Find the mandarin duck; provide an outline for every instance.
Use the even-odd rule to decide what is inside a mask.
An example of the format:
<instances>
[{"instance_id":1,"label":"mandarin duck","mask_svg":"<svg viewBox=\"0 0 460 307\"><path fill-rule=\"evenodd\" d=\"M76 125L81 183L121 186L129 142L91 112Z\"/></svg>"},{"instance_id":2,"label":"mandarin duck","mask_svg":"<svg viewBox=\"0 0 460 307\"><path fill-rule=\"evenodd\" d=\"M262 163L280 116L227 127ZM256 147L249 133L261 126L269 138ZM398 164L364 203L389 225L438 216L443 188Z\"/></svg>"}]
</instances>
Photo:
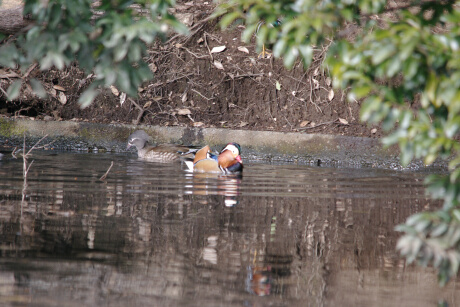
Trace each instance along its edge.
<instances>
[{"instance_id":1,"label":"mandarin duck","mask_svg":"<svg viewBox=\"0 0 460 307\"><path fill-rule=\"evenodd\" d=\"M263 52L259 53L258 58L264 58L267 56L271 56L271 53L267 52L265 46L265 42L262 46L262 51ZM270 23L269 26L269 27L274 28L280 26L282 23L281 19L278 18L276 21ZM262 26L265 25L266 21L262 20L258 22L257 27L255 33L256 37L259 32Z\"/></svg>"},{"instance_id":2,"label":"mandarin duck","mask_svg":"<svg viewBox=\"0 0 460 307\"><path fill-rule=\"evenodd\" d=\"M226 174L237 173L241 173L243 169L243 164L242 160L240 156L241 148L239 144L235 143L228 143L222 150L218 155L211 153L209 146L206 146L196 152L193 160L189 158L184 160L189 169L196 172L211 173L222 173Z\"/></svg>"},{"instance_id":3,"label":"mandarin duck","mask_svg":"<svg viewBox=\"0 0 460 307\"><path fill-rule=\"evenodd\" d=\"M162 144L155 146L150 145L149 142L151 138L144 130L138 130L129 135L127 149L131 148L132 146L136 147L138 154L138 158L148 161L155 162L168 162L179 161L181 157L191 154L194 154L195 150L187 146L178 145L170 144Z\"/></svg>"}]
</instances>

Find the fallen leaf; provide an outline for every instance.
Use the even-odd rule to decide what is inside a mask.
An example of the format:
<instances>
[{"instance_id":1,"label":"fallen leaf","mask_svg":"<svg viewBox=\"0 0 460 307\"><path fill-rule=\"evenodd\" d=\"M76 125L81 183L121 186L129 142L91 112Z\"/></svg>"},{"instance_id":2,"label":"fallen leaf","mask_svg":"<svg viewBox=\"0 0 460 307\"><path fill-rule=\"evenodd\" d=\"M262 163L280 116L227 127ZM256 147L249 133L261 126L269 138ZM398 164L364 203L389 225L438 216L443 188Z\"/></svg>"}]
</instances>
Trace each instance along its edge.
<instances>
[{"instance_id":1,"label":"fallen leaf","mask_svg":"<svg viewBox=\"0 0 460 307\"><path fill-rule=\"evenodd\" d=\"M317 76L319 73L319 67L318 67L314 70L313 75L313 76Z\"/></svg>"},{"instance_id":2,"label":"fallen leaf","mask_svg":"<svg viewBox=\"0 0 460 307\"><path fill-rule=\"evenodd\" d=\"M155 63L153 63L149 64L150 71L151 70L154 74L158 69L158 68Z\"/></svg>"},{"instance_id":3,"label":"fallen leaf","mask_svg":"<svg viewBox=\"0 0 460 307\"><path fill-rule=\"evenodd\" d=\"M111 85L110 88L113 94L118 97L119 96L119 92L117 88L115 86Z\"/></svg>"},{"instance_id":4,"label":"fallen leaf","mask_svg":"<svg viewBox=\"0 0 460 307\"><path fill-rule=\"evenodd\" d=\"M300 123L300 127L304 127L308 125L310 122L311 121L306 120L304 121L303 121Z\"/></svg>"},{"instance_id":5,"label":"fallen leaf","mask_svg":"<svg viewBox=\"0 0 460 307\"><path fill-rule=\"evenodd\" d=\"M281 84L278 82L280 81L276 81L276 86L275 84L276 90L280 91L281 89Z\"/></svg>"},{"instance_id":6,"label":"fallen leaf","mask_svg":"<svg viewBox=\"0 0 460 307\"><path fill-rule=\"evenodd\" d=\"M347 120L342 118L339 118L339 122L342 124L347 125L349 124Z\"/></svg>"},{"instance_id":7,"label":"fallen leaf","mask_svg":"<svg viewBox=\"0 0 460 307\"><path fill-rule=\"evenodd\" d=\"M244 126L248 125L248 123L243 121L239 124L239 127L244 127Z\"/></svg>"},{"instance_id":8,"label":"fallen leaf","mask_svg":"<svg viewBox=\"0 0 460 307\"><path fill-rule=\"evenodd\" d=\"M319 81L313 78L312 79L314 85L314 89L319 89L320 86Z\"/></svg>"},{"instance_id":9,"label":"fallen leaf","mask_svg":"<svg viewBox=\"0 0 460 307\"><path fill-rule=\"evenodd\" d=\"M153 102L154 101L149 100L151 101L147 101L144 105L143 108L145 109L151 106Z\"/></svg>"},{"instance_id":10,"label":"fallen leaf","mask_svg":"<svg viewBox=\"0 0 460 307\"><path fill-rule=\"evenodd\" d=\"M247 48L243 46L239 46L237 49L242 52L249 54L249 50Z\"/></svg>"},{"instance_id":11,"label":"fallen leaf","mask_svg":"<svg viewBox=\"0 0 460 307\"><path fill-rule=\"evenodd\" d=\"M185 92L181 97L182 104L183 102L184 104L187 100L187 92Z\"/></svg>"},{"instance_id":12,"label":"fallen leaf","mask_svg":"<svg viewBox=\"0 0 460 307\"><path fill-rule=\"evenodd\" d=\"M327 77L325 81L328 87L329 86L330 86L332 82L331 78L329 77Z\"/></svg>"},{"instance_id":13,"label":"fallen leaf","mask_svg":"<svg viewBox=\"0 0 460 307\"><path fill-rule=\"evenodd\" d=\"M185 108L186 109L178 109L177 112L178 115L190 115L191 113L191 111L190 110Z\"/></svg>"},{"instance_id":14,"label":"fallen leaf","mask_svg":"<svg viewBox=\"0 0 460 307\"><path fill-rule=\"evenodd\" d=\"M17 78L21 77L15 72L11 71L7 72L5 70L1 69L0 70L0 79Z\"/></svg>"},{"instance_id":15,"label":"fallen leaf","mask_svg":"<svg viewBox=\"0 0 460 307\"><path fill-rule=\"evenodd\" d=\"M121 93L120 98L120 105L124 105L123 104L126 100L126 95L127 97L126 93L122 92L124 93Z\"/></svg>"},{"instance_id":16,"label":"fallen leaf","mask_svg":"<svg viewBox=\"0 0 460 307\"><path fill-rule=\"evenodd\" d=\"M203 37L201 37L197 40L197 44L200 44L204 42L204 41Z\"/></svg>"},{"instance_id":17,"label":"fallen leaf","mask_svg":"<svg viewBox=\"0 0 460 307\"><path fill-rule=\"evenodd\" d=\"M63 92L60 92L59 94L59 98L58 98L61 103L61 104L65 105L67 102L67 98Z\"/></svg>"},{"instance_id":18,"label":"fallen leaf","mask_svg":"<svg viewBox=\"0 0 460 307\"><path fill-rule=\"evenodd\" d=\"M189 27L193 25L193 14L191 13L176 13L175 16L178 20L184 24Z\"/></svg>"},{"instance_id":19,"label":"fallen leaf","mask_svg":"<svg viewBox=\"0 0 460 307\"><path fill-rule=\"evenodd\" d=\"M200 127L204 125L204 123L202 122L194 122L193 125L195 127Z\"/></svg>"},{"instance_id":20,"label":"fallen leaf","mask_svg":"<svg viewBox=\"0 0 460 307\"><path fill-rule=\"evenodd\" d=\"M328 100L331 101L334 97L334 91L331 89L328 94Z\"/></svg>"},{"instance_id":21,"label":"fallen leaf","mask_svg":"<svg viewBox=\"0 0 460 307\"><path fill-rule=\"evenodd\" d=\"M59 91L63 91L63 92L67 90L63 87L58 85L53 85L53 88Z\"/></svg>"},{"instance_id":22,"label":"fallen leaf","mask_svg":"<svg viewBox=\"0 0 460 307\"><path fill-rule=\"evenodd\" d=\"M223 52L226 48L226 47L224 44L223 46L219 46L215 47L212 48L211 53L218 53Z\"/></svg>"},{"instance_id":23,"label":"fallen leaf","mask_svg":"<svg viewBox=\"0 0 460 307\"><path fill-rule=\"evenodd\" d=\"M224 70L224 68L221 62L220 62L216 60L214 62L214 66L219 69Z\"/></svg>"},{"instance_id":24,"label":"fallen leaf","mask_svg":"<svg viewBox=\"0 0 460 307\"><path fill-rule=\"evenodd\" d=\"M371 128L371 133L374 134L378 131L376 130L378 129L374 128L372 130Z\"/></svg>"}]
</instances>

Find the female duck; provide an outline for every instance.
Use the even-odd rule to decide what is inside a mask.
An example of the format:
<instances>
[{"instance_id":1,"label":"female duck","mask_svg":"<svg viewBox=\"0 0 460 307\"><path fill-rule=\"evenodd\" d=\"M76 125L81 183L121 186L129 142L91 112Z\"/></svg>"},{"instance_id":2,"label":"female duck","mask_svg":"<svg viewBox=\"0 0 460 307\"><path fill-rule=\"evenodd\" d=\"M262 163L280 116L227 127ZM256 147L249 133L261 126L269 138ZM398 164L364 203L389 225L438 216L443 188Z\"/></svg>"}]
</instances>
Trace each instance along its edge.
<instances>
[{"instance_id":1,"label":"female duck","mask_svg":"<svg viewBox=\"0 0 460 307\"><path fill-rule=\"evenodd\" d=\"M134 132L129 136L128 141L127 149L133 146L137 147L138 156L139 158L147 161L156 162L169 162L178 161L182 155L193 152L189 147L180 145L166 144L162 144L155 146L149 144L150 137L144 130L139 130Z\"/></svg>"}]
</instances>

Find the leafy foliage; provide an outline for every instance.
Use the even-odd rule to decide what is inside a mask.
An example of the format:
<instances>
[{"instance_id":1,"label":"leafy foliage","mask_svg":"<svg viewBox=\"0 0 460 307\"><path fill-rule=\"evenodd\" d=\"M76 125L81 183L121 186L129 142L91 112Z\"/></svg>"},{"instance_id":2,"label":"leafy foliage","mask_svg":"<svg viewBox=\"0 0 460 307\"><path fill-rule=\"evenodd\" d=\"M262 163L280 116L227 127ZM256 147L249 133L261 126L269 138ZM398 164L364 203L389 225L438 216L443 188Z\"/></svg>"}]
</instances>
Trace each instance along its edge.
<instances>
[{"instance_id":1,"label":"leafy foliage","mask_svg":"<svg viewBox=\"0 0 460 307\"><path fill-rule=\"evenodd\" d=\"M54 67L60 70L74 61L78 62L79 66L89 73L94 72L95 80L81 97L79 101L83 107L91 103L97 94L96 87L115 85L122 91L132 96L136 95L138 86L143 82L152 78L152 74L147 64L143 59L146 54L146 47L158 38L165 38L166 32L171 30L186 34L187 28L176 20L174 16L168 13L168 8L174 5L174 0L141 0L137 1L127 0L103 0L99 2L99 6L94 6L92 0L51 0L47 1L33 0L24 0L24 14L29 14L34 21L34 26L23 35L18 35L17 39L1 46L0 51L0 66L25 68L33 63L38 62L42 71ZM13 84L9 90L12 94L16 94L17 85Z\"/></svg>"},{"instance_id":2,"label":"leafy foliage","mask_svg":"<svg viewBox=\"0 0 460 307\"><path fill-rule=\"evenodd\" d=\"M444 283L458 272L459 256L460 225L457 219L460 196L460 146L456 138L460 131L460 23L460 1L420 1L416 0L400 2L377 0L322 0L275 1L271 0L231 0L221 4L216 14L222 17L221 24L224 28L245 21L246 27L242 39L249 40L260 20L265 20L267 24L279 18L284 20L278 28L263 28L257 36L257 44L260 49L263 43L273 43L274 57L282 57L285 65L291 68L298 58L307 66L312 62L314 46L332 43L324 63L332 74L335 87L347 90L349 100L362 100L361 119L370 123L381 123L389 135L383 140L386 145L399 144L402 164L407 165L413 158L421 158L428 166L438 158L449 159L450 172L448 176L427 179L428 191L435 197L444 199L444 209L438 212L421 214L412 217L397 230L406 232L398 244L399 251L410 260L419 260L422 264L433 263L439 270L440 283ZM350 31L357 24L359 29Z\"/></svg>"}]
</instances>

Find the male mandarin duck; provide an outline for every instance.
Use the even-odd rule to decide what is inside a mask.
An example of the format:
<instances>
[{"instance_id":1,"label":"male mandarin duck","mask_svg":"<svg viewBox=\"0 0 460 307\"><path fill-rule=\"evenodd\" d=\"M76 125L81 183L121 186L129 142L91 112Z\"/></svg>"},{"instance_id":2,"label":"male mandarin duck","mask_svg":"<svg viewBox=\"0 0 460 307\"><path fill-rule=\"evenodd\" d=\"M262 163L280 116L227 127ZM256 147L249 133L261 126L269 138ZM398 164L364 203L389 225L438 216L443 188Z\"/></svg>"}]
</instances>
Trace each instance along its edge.
<instances>
[{"instance_id":1,"label":"male mandarin duck","mask_svg":"<svg viewBox=\"0 0 460 307\"><path fill-rule=\"evenodd\" d=\"M186 146L170 144L162 144L155 146L149 144L150 137L144 130L138 130L129 135L127 149L133 146L137 147L138 156L139 158L147 161L156 162L169 162L178 161L183 156L192 153L196 151Z\"/></svg>"},{"instance_id":2,"label":"male mandarin duck","mask_svg":"<svg viewBox=\"0 0 460 307\"><path fill-rule=\"evenodd\" d=\"M190 170L197 172L210 173L223 173L225 174L238 173L242 172L243 168L243 163L240 155L241 149L240 145L236 143L228 143L222 150L218 155L211 153L209 146L206 146L196 152L194 160L188 159L184 160Z\"/></svg>"}]
</instances>

